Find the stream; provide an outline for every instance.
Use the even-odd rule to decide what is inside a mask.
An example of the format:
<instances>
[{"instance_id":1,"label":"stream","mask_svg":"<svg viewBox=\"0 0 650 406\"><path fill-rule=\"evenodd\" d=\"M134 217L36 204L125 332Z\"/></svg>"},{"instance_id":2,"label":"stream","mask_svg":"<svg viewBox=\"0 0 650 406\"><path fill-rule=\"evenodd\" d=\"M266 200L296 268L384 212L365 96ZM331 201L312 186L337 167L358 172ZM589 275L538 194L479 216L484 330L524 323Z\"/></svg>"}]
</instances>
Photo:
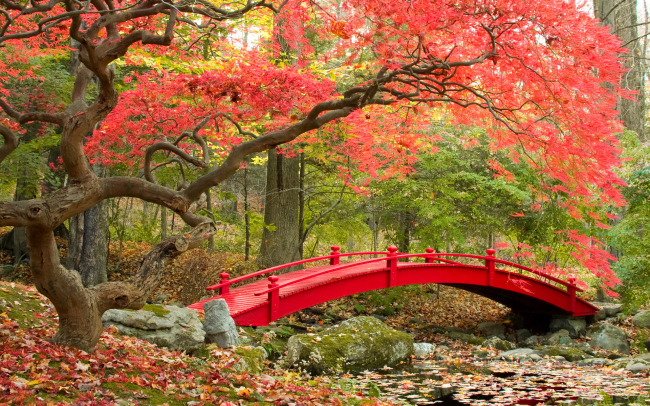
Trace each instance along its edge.
<instances>
[{"instance_id":1,"label":"stream","mask_svg":"<svg viewBox=\"0 0 650 406\"><path fill-rule=\"evenodd\" d=\"M415 405L457 406L462 405L593 405L597 404L640 405L650 404L650 379L646 376L634 376L622 370L615 370L609 367L579 366L574 363L549 359L536 362L507 362L484 360L467 360L463 363L456 359L452 361L415 360L398 368L363 373L353 379L368 394L374 396L380 395L382 399L406 402Z\"/></svg>"}]
</instances>

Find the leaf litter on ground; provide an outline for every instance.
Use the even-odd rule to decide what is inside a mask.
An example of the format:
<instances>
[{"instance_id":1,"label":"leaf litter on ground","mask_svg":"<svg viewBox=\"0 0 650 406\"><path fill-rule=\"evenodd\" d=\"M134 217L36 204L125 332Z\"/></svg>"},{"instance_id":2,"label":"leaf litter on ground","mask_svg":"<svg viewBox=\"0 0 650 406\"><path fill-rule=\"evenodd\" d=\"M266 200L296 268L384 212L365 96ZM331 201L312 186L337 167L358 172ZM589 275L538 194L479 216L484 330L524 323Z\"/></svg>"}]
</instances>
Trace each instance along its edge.
<instances>
[{"instance_id":1,"label":"leaf litter on ground","mask_svg":"<svg viewBox=\"0 0 650 406\"><path fill-rule=\"evenodd\" d=\"M233 352L213 347L205 358L196 357L175 351L171 351L132 337L118 335L115 327L106 328L95 351L88 353L79 350L50 343L47 338L54 336L57 317L54 309L47 300L32 288L13 283L0 282L0 383L0 405L142 405L157 404L180 405L236 405L255 404L298 405L387 404L391 403L366 398L361 394L342 391L328 377L314 378L292 372L268 369L258 376L245 372L237 373L231 369L237 359ZM28 314L14 311L20 305L39 310Z\"/></svg>"}]
</instances>

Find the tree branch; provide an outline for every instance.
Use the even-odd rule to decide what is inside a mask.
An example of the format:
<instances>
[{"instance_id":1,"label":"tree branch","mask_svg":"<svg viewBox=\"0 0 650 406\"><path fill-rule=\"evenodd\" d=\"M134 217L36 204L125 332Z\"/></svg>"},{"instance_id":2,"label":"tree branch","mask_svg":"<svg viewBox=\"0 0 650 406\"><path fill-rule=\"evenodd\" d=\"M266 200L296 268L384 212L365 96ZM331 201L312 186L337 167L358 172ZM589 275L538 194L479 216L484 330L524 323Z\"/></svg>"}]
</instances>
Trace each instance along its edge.
<instances>
[{"instance_id":1,"label":"tree branch","mask_svg":"<svg viewBox=\"0 0 650 406\"><path fill-rule=\"evenodd\" d=\"M10 128L0 123L0 133L3 137L4 141L3 145L0 148L0 163L14 150L16 149L19 143L18 137L15 134Z\"/></svg>"}]
</instances>

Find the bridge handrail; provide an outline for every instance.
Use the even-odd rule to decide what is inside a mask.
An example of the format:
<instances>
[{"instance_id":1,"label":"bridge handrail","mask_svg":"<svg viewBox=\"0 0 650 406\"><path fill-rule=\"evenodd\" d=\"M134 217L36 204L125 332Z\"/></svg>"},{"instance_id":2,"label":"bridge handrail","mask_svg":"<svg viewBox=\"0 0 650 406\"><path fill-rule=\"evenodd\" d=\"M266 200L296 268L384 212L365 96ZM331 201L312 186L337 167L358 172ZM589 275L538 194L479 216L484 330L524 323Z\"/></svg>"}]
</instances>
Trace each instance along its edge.
<instances>
[{"instance_id":1,"label":"bridge handrail","mask_svg":"<svg viewBox=\"0 0 650 406\"><path fill-rule=\"evenodd\" d=\"M496 263L498 263L514 267L534 274L540 277L547 279L551 281L562 285L566 287L572 286L573 284L555 277L543 273L532 268L508 261L496 258L497 257L481 256L473 255L469 254L447 253L435 253L431 254L425 254L428 255L453 256L480 259L488 259L488 258ZM578 291L582 292L584 289L577 288Z\"/></svg>"},{"instance_id":2,"label":"bridge handrail","mask_svg":"<svg viewBox=\"0 0 650 406\"><path fill-rule=\"evenodd\" d=\"M345 257L365 255L386 255L389 253L385 251L383 252L369 252L347 253L339 253L323 256L305 259L264 269L250 274L243 275L239 277L231 279L206 287L206 290L215 290L239 282L258 276L277 271L282 269L317 261Z\"/></svg>"},{"instance_id":3,"label":"bridge handrail","mask_svg":"<svg viewBox=\"0 0 650 406\"><path fill-rule=\"evenodd\" d=\"M362 261L343 264L326 269L319 272L309 274L300 278L295 279L272 287L260 292L257 292L253 295L259 296L284 287L294 284L298 282L328 273L337 270L339 270L359 265L362 265L370 263L386 261L387 258L393 259L397 259L397 255L392 257L374 258L367 260Z\"/></svg>"},{"instance_id":4,"label":"bridge handrail","mask_svg":"<svg viewBox=\"0 0 650 406\"><path fill-rule=\"evenodd\" d=\"M400 254L378 258L374 258L362 261L337 265L318 272L309 274L302 277L281 284L279 283L265 290L257 292L253 295L259 296L279 289L314 277L338 270L345 269L350 267L389 260L395 260L414 257L423 258L430 258L436 260L440 260L439 256L453 256L470 258L486 260L511 266L521 269L565 286L566 288L573 287L578 291L582 291L582 289L576 287L571 283L559 279L542 273L531 268L507 261L498 259L493 256L481 256L468 254L426 253L424 254ZM467 265L453 261L442 260L441 262L451 262L460 265ZM360 255L363 253L355 253Z\"/></svg>"}]
</instances>

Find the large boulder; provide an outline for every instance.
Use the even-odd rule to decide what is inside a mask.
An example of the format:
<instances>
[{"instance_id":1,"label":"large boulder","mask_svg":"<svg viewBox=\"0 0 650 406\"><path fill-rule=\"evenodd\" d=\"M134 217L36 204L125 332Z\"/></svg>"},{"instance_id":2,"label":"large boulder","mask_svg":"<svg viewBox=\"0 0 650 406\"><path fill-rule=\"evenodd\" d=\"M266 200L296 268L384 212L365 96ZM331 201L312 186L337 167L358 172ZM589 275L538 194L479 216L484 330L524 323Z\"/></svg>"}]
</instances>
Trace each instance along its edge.
<instances>
[{"instance_id":1,"label":"large boulder","mask_svg":"<svg viewBox=\"0 0 650 406\"><path fill-rule=\"evenodd\" d=\"M642 328L650 328L650 310L643 310L638 313L632 318L632 323L636 326Z\"/></svg>"},{"instance_id":2,"label":"large boulder","mask_svg":"<svg viewBox=\"0 0 650 406\"><path fill-rule=\"evenodd\" d=\"M204 345L205 332L195 310L173 306L147 305L139 311L111 309L104 313L102 320L105 326L111 325L115 326L120 334L136 337L169 349L191 352L198 350Z\"/></svg>"},{"instance_id":3,"label":"large boulder","mask_svg":"<svg viewBox=\"0 0 650 406\"><path fill-rule=\"evenodd\" d=\"M551 320L550 327L550 331L553 333L557 332L561 330L566 330L571 338L579 338L585 336L586 332L586 323L585 319L581 317L577 318L571 317L559 317Z\"/></svg>"},{"instance_id":4,"label":"large boulder","mask_svg":"<svg viewBox=\"0 0 650 406\"><path fill-rule=\"evenodd\" d=\"M319 374L344 371L359 372L364 370L381 368L386 365L393 365L410 357L414 349L412 337L405 333L391 329L378 319L367 316L361 316L344 321L338 326L331 327L317 334L306 334L294 335L289 339L287 349L287 361L291 364L301 367L313 374Z\"/></svg>"},{"instance_id":5,"label":"large boulder","mask_svg":"<svg viewBox=\"0 0 650 406\"><path fill-rule=\"evenodd\" d=\"M239 343L239 338L236 325L230 314L228 306L224 299L218 299L204 303L204 317L203 328L206 334L205 339L205 343L213 343L222 348L227 348L235 346Z\"/></svg>"},{"instance_id":6,"label":"large boulder","mask_svg":"<svg viewBox=\"0 0 650 406\"><path fill-rule=\"evenodd\" d=\"M591 328L587 336L591 337L590 346L593 348L598 348L611 351L617 351L623 354L629 354L629 344L625 332L621 329L608 323L601 323Z\"/></svg>"}]
</instances>

